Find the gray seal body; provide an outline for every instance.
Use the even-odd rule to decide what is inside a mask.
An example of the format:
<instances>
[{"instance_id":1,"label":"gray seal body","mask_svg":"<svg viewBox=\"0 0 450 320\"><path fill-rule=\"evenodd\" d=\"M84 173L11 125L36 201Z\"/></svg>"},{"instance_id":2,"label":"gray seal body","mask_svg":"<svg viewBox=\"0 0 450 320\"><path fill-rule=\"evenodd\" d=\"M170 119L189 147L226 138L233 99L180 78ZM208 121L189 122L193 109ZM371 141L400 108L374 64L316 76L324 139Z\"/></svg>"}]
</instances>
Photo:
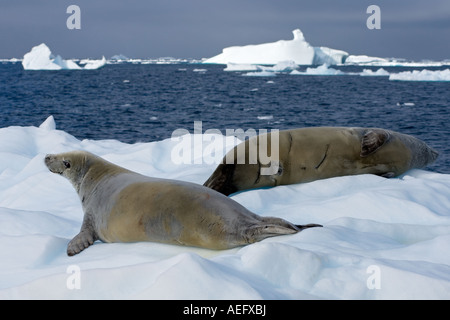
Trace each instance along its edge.
<instances>
[{"instance_id":1,"label":"gray seal body","mask_svg":"<svg viewBox=\"0 0 450 320\"><path fill-rule=\"evenodd\" d=\"M262 217L251 212L235 201L211 189L196 184L174 180L153 178L139 174L118 166L83 150L46 156L45 162L50 171L66 177L72 184L76 190L82 203L84 217L80 233L70 241L67 251L68 255L77 254L98 240L106 242L127 242L148 241L216 249L225 249L248 244L273 236L296 233L305 228L319 226L313 224L301 226L292 224L280 218Z\"/></svg>"},{"instance_id":2,"label":"gray seal body","mask_svg":"<svg viewBox=\"0 0 450 320\"><path fill-rule=\"evenodd\" d=\"M369 174L374 174L386 177L394 177L414 168L421 168L433 162L439 154L422 141L412 136L388 130L376 128L315 127L314 127L279 131L277 144L272 142L272 133L251 138L230 150L204 185L226 195L243 190L299 183L346 175ZM278 158L275 162L277 170L272 170L272 174L262 174L262 170L273 164L266 164L261 161L258 151L256 163L250 163L251 153L261 147L261 140L267 144L268 156L272 153L274 144L278 149Z\"/></svg>"}]
</instances>

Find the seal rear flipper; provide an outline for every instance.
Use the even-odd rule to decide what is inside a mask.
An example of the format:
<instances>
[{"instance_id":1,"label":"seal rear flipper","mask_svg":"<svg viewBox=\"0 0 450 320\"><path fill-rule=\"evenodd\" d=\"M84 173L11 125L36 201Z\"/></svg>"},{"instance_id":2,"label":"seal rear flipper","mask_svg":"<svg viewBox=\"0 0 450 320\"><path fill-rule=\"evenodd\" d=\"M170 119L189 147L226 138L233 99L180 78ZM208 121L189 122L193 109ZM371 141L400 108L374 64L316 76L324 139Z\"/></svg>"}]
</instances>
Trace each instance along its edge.
<instances>
[{"instance_id":1,"label":"seal rear flipper","mask_svg":"<svg viewBox=\"0 0 450 320\"><path fill-rule=\"evenodd\" d=\"M239 190L233 185L233 178L236 166L235 164L219 164L214 172L203 185L204 186L219 192L227 196Z\"/></svg>"},{"instance_id":2,"label":"seal rear flipper","mask_svg":"<svg viewBox=\"0 0 450 320\"><path fill-rule=\"evenodd\" d=\"M316 227L323 227L323 225L317 224L309 224L305 225L296 225L297 228L299 228L299 231L309 228Z\"/></svg>"},{"instance_id":3,"label":"seal rear flipper","mask_svg":"<svg viewBox=\"0 0 450 320\"><path fill-rule=\"evenodd\" d=\"M361 141L361 150L360 157L366 157L374 153L386 143L390 139L390 135L388 131L380 129L368 129L364 134Z\"/></svg>"},{"instance_id":4,"label":"seal rear flipper","mask_svg":"<svg viewBox=\"0 0 450 320\"><path fill-rule=\"evenodd\" d=\"M269 237L272 237L282 235L294 234L300 231L296 228L294 228L277 225L272 225L266 224L268 225L257 225L252 227L248 229L247 234L249 241L247 242L251 243L259 241Z\"/></svg>"},{"instance_id":5,"label":"seal rear flipper","mask_svg":"<svg viewBox=\"0 0 450 320\"><path fill-rule=\"evenodd\" d=\"M281 219L279 220L283 222L280 224L271 224L255 225L248 229L248 234L249 238L254 240L249 242L259 241L269 237L277 236L282 235L294 234L307 228L314 227L323 227L320 225L316 224L298 225L294 225L287 222Z\"/></svg>"}]
</instances>

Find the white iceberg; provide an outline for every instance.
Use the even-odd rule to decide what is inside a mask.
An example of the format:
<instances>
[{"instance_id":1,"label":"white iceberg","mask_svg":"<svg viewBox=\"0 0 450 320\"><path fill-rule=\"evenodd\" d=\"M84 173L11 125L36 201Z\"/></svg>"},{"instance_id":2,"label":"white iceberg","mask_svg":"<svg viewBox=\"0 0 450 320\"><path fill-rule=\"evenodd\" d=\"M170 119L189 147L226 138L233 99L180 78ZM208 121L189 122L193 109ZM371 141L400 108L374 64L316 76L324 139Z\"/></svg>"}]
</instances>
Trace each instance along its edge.
<instances>
[{"instance_id":1,"label":"white iceberg","mask_svg":"<svg viewBox=\"0 0 450 320\"><path fill-rule=\"evenodd\" d=\"M102 58L102 60L89 60L85 62L87 64L83 67L80 67L77 63L72 60L66 60L59 56L52 58L52 54L50 50L46 44L42 43L40 45L33 47L31 51L25 54L22 63L24 70L72 70L93 69L97 69L103 67L106 63L105 57Z\"/></svg>"},{"instance_id":2,"label":"white iceberg","mask_svg":"<svg viewBox=\"0 0 450 320\"><path fill-rule=\"evenodd\" d=\"M14 127L0 128L0 284L0 299L230 299L234 300L255 299L450 299L450 175L414 169L395 179L387 179L372 175L347 176L301 184L249 191L233 195L233 199L260 215L280 217L300 224L319 223L325 227L308 229L294 235L275 237L244 247L227 250L211 250L147 242L133 243L97 243L73 258L66 255L67 244L79 231L83 217L81 201L69 181L48 171L43 162L45 154L79 149L92 152L122 166L149 176L203 183L215 169L216 164L173 164L171 150L178 143L170 139L156 142L128 144L115 140L80 140L56 128L53 119L49 119L40 127ZM203 134L204 157L217 145L225 153L234 146L234 139L220 135ZM80 277L76 288L73 270L78 270ZM192 155L197 148L192 146Z\"/></svg>"},{"instance_id":3,"label":"white iceberg","mask_svg":"<svg viewBox=\"0 0 450 320\"><path fill-rule=\"evenodd\" d=\"M306 41L303 34L299 28L293 31L294 38L291 40L280 40L276 42L242 46L236 46L224 48L222 53L218 55L203 61L205 63L230 64L251 64L274 65L281 61L292 61L296 64L301 65L307 65L328 63L329 64L336 64L343 63L348 54L347 52L323 47L313 47Z\"/></svg>"},{"instance_id":4,"label":"white iceberg","mask_svg":"<svg viewBox=\"0 0 450 320\"><path fill-rule=\"evenodd\" d=\"M224 48L221 54L203 60L203 63L226 64L228 65L225 71L237 71L237 65L243 66L246 65L274 65L281 61L292 61L299 65L347 65L370 66L398 66L415 67L438 66L450 65L450 60L439 61L424 61L416 62L398 58L383 58L364 55L350 55L348 52L321 46L317 47L312 46L306 41L302 32L298 29L293 31L294 37L292 40L280 40L276 42L241 46L235 46ZM248 68L244 71L254 71Z\"/></svg>"},{"instance_id":5,"label":"white iceberg","mask_svg":"<svg viewBox=\"0 0 450 320\"><path fill-rule=\"evenodd\" d=\"M24 70L58 70L62 69L62 66L54 62L54 59L51 59L51 52L49 48L43 43L39 45L34 47L33 47L31 51L25 54L22 63Z\"/></svg>"},{"instance_id":6,"label":"white iceberg","mask_svg":"<svg viewBox=\"0 0 450 320\"><path fill-rule=\"evenodd\" d=\"M420 71L416 70L390 74L389 80L406 81L450 81L450 69L440 70L429 70L425 69Z\"/></svg>"}]
</instances>

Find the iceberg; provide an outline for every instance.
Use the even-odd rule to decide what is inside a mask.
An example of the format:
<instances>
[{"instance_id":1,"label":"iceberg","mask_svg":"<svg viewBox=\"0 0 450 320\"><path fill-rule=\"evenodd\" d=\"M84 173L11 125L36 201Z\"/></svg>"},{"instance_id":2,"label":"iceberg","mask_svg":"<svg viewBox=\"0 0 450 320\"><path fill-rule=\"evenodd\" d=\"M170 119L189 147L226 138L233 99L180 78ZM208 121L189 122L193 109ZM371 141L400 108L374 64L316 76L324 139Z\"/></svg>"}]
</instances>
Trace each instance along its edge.
<instances>
[{"instance_id":1,"label":"iceberg","mask_svg":"<svg viewBox=\"0 0 450 320\"><path fill-rule=\"evenodd\" d=\"M183 180L202 184L216 168L216 164L175 164L171 159L172 150L178 142L167 140L129 144L114 140L81 140L58 128L52 116L39 126L0 128L0 295L0 299L207 299L255 300L260 299L450 299L450 175L422 170L412 170L397 178L387 179L373 175L345 176L307 183L241 192L231 197L251 210L263 216L276 216L301 224L312 222L320 223L325 227L305 230L297 234L272 238L243 247L226 250L211 250L148 242L126 243L97 243L73 258L66 255L67 244L79 231L83 218L82 204L71 184L65 179L48 171L43 162L45 154L63 152L77 149L90 151L114 163L149 176ZM224 154L238 143L233 137L205 133L197 137L208 143L202 151L207 156L219 145ZM74 267L80 276L77 288ZM193 145L191 151L194 155L198 145Z\"/></svg>"},{"instance_id":2,"label":"iceberg","mask_svg":"<svg viewBox=\"0 0 450 320\"><path fill-rule=\"evenodd\" d=\"M399 58L383 58L364 55L350 55L348 52L321 46L317 47L312 46L306 41L304 36L300 29L296 29L292 31L294 36L293 40L280 40L276 42L251 45L226 47L222 51L222 53L210 58L204 59L202 63L219 64L227 64L225 71L238 71L236 66L265 65L274 65L281 61L292 61L299 65L345 65L368 66L388 66L425 67L450 65L450 60L439 61L423 61L419 62L409 61ZM256 71L247 66L247 71Z\"/></svg>"},{"instance_id":3,"label":"iceberg","mask_svg":"<svg viewBox=\"0 0 450 320\"><path fill-rule=\"evenodd\" d=\"M89 60L84 67L80 67L77 63L72 60L66 60L58 55L52 59L52 54L50 50L46 44L43 43L39 45L32 48L30 52L26 53L23 58L22 63L24 70L68 70L97 69L103 67L106 63L105 57L102 58L102 60Z\"/></svg>"},{"instance_id":4,"label":"iceberg","mask_svg":"<svg viewBox=\"0 0 450 320\"><path fill-rule=\"evenodd\" d=\"M291 40L280 40L276 42L242 46L236 46L224 48L221 54L210 58L203 61L203 63L228 64L251 64L274 65L281 61L292 61L296 64L301 65L321 64L325 63L330 64L338 64L343 63L348 55L346 51L337 50L325 47L313 47L306 41L302 32L299 28L292 31L294 38Z\"/></svg>"},{"instance_id":5,"label":"iceberg","mask_svg":"<svg viewBox=\"0 0 450 320\"><path fill-rule=\"evenodd\" d=\"M22 63L24 70L58 70L62 69L62 66L55 62L51 58L51 52L49 48L43 43L39 45L34 47L33 47L31 51L25 54Z\"/></svg>"}]
</instances>

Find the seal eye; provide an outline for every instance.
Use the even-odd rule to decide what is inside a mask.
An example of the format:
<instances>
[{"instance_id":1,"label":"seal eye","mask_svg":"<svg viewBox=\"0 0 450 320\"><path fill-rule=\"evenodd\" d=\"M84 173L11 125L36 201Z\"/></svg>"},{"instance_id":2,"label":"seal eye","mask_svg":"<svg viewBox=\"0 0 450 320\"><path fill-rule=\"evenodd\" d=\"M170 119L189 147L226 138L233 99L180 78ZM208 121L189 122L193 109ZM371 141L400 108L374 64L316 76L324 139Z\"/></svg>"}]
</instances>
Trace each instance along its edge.
<instances>
[{"instance_id":1,"label":"seal eye","mask_svg":"<svg viewBox=\"0 0 450 320\"><path fill-rule=\"evenodd\" d=\"M281 176L283 173L283 168L280 163L277 173L277 175Z\"/></svg>"},{"instance_id":2,"label":"seal eye","mask_svg":"<svg viewBox=\"0 0 450 320\"><path fill-rule=\"evenodd\" d=\"M71 166L69 161L63 160L63 163L66 169L69 169Z\"/></svg>"}]
</instances>

